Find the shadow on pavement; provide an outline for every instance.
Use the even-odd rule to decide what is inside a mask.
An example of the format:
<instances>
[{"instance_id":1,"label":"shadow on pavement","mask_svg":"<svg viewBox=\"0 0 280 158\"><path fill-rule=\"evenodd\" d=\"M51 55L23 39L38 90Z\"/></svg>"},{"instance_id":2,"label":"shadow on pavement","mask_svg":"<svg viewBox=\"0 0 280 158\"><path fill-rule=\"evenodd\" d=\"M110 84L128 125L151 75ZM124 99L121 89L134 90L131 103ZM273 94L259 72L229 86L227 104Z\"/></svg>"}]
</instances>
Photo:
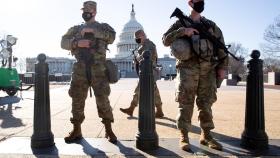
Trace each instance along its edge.
<instances>
[{"instance_id":1,"label":"shadow on pavement","mask_svg":"<svg viewBox=\"0 0 280 158\"><path fill-rule=\"evenodd\" d=\"M124 146L119 140L117 143L118 149L119 147L120 153L121 153L127 157L128 156L132 156L143 157L147 157L142 154L138 152L134 149L129 147Z\"/></svg>"},{"instance_id":2,"label":"shadow on pavement","mask_svg":"<svg viewBox=\"0 0 280 158\"><path fill-rule=\"evenodd\" d=\"M223 150L223 152L228 153L235 155L250 155L255 156L272 155L279 156L280 154L280 142L279 140L275 140L275 143L273 140L269 140L269 144L268 149L264 149L262 150L258 149L258 150L251 149L247 149L241 146L241 135L240 133L240 138L237 138L229 136L214 132L210 132L213 134L213 137L222 143L224 147ZM201 132L201 128L196 126L192 125L192 132L198 134L202 133ZM209 154L209 150L208 149L207 154Z\"/></svg>"},{"instance_id":3,"label":"shadow on pavement","mask_svg":"<svg viewBox=\"0 0 280 158\"><path fill-rule=\"evenodd\" d=\"M239 152L240 146L241 145L235 142L240 142L240 139L235 138L230 136L225 135L211 131L212 135L214 138L222 141L222 143L230 145L230 150L229 150L225 148L223 148L223 152L230 153L235 155L239 155L241 151L241 149ZM201 134L201 128L196 126L192 125L191 130L191 132L199 135ZM205 151L208 156L209 152L210 151ZM202 144L201 146L203 146Z\"/></svg>"},{"instance_id":4,"label":"shadow on pavement","mask_svg":"<svg viewBox=\"0 0 280 158\"><path fill-rule=\"evenodd\" d=\"M79 144L83 147L83 152L88 155L92 157L95 156L105 156L106 154L105 152L93 147L87 140L83 138L83 139L80 140L74 143Z\"/></svg>"},{"instance_id":5,"label":"shadow on pavement","mask_svg":"<svg viewBox=\"0 0 280 158\"><path fill-rule=\"evenodd\" d=\"M226 140L230 140L235 141L240 139L237 139L237 138L225 135L211 131L213 137L217 139ZM199 135L201 134L201 128L194 125L192 125L191 130L191 132Z\"/></svg>"},{"instance_id":6,"label":"shadow on pavement","mask_svg":"<svg viewBox=\"0 0 280 158\"><path fill-rule=\"evenodd\" d=\"M152 151L148 151L145 153L149 153L147 154L157 157L170 157L183 158L183 157L172 151L163 147L159 146L160 147L156 150ZM193 153L190 153L190 157L192 154Z\"/></svg>"},{"instance_id":7,"label":"shadow on pavement","mask_svg":"<svg viewBox=\"0 0 280 158\"><path fill-rule=\"evenodd\" d=\"M33 153L35 157L40 158L44 156L45 157L59 158L59 153L57 148L54 144L54 146L46 148L39 149L35 148L30 148L32 149L32 153Z\"/></svg>"},{"instance_id":8,"label":"shadow on pavement","mask_svg":"<svg viewBox=\"0 0 280 158\"><path fill-rule=\"evenodd\" d=\"M191 148L193 152L194 155L207 155L211 157L212 156L229 155L235 155L239 156L243 155L252 156L267 156L265 155L274 156L280 156L280 140L269 140L269 144L268 149L259 150L247 149L243 148L240 144L241 144L241 132L240 134L240 138L237 138L214 132L213 131L211 132L214 138L221 142L223 146L224 146L223 151L219 151L211 149L203 145L198 144L196 145L192 145ZM158 121L160 119L156 119L156 124L172 128L177 129L176 122L176 120L166 117L161 118L161 119L170 121L171 123L162 122ZM197 126L193 125L192 124L191 131L191 132L200 135L201 133L201 128ZM128 119L135 120L139 119L138 118L138 117L128 117ZM157 153L158 149L157 151L154 151Z\"/></svg>"},{"instance_id":9,"label":"shadow on pavement","mask_svg":"<svg viewBox=\"0 0 280 158\"><path fill-rule=\"evenodd\" d=\"M177 129L176 122L176 120L166 117L162 117L164 118L157 118L155 123L159 125L160 125L172 128ZM127 117L128 120L138 120L138 117L132 116ZM167 120L171 122L173 123L168 123L157 121L158 120Z\"/></svg>"},{"instance_id":10,"label":"shadow on pavement","mask_svg":"<svg viewBox=\"0 0 280 158\"><path fill-rule=\"evenodd\" d=\"M162 117L164 118L160 118L159 120L167 120L171 122L172 123L168 123L157 121L159 119L156 119L156 124L168 127L172 128L177 129L176 120L166 117Z\"/></svg>"},{"instance_id":11,"label":"shadow on pavement","mask_svg":"<svg viewBox=\"0 0 280 158\"><path fill-rule=\"evenodd\" d=\"M0 128L8 128L17 127L26 126L26 125L22 123L22 120L13 116L13 111L12 107L13 108L12 104L8 104L7 106L1 106L0 109L0 120L2 120L2 122L0 126L2 127ZM15 111L18 108L20 107L15 107Z\"/></svg>"},{"instance_id":12,"label":"shadow on pavement","mask_svg":"<svg viewBox=\"0 0 280 158\"><path fill-rule=\"evenodd\" d=\"M196 145L192 144L191 145L191 149L194 155L199 156L215 157L223 157L220 155L224 155L220 153L222 152L221 151L213 150L208 148L208 147L197 144Z\"/></svg>"},{"instance_id":13,"label":"shadow on pavement","mask_svg":"<svg viewBox=\"0 0 280 158\"><path fill-rule=\"evenodd\" d=\"M273 144L269 144L268 150L264 151L263 150L263 154L267 155L280 156L280 143L278 139L278 145L277 143Z\"/></svg>"}]
</instances>

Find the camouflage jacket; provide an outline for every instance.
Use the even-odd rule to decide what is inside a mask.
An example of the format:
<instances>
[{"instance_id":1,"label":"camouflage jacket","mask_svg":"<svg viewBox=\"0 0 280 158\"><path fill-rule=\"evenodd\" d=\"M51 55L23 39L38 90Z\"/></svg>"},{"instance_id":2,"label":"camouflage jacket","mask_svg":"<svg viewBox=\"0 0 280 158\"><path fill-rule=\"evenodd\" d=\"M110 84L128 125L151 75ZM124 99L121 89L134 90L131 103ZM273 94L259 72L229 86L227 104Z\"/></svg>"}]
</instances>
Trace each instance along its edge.
<instances>
[{"instance_id":1,"label":"camouflage jacket","mask_svg":"<svg viewBox=\"0 0 280 158\"><path fill-rule=\"evenodd\" d=\"M94 38L92 39L93 43L93 49L92 47L91 52L93 55L93 60L101 62L105 62L106 58L106 53L107 45L113 43L115 39L115 34L116 34L113 28L107 24L105 23L100 23L96 21L97 22L91 23L87 23L71 27L67 32L67 33L62 36L61 45L62 48L71 51L72 55L74 55L78 62L81 60L79 54L79 48L74 49L73 46L73 42L83 38L81 34L81 30L86 27L88 28L92 28L94 31Z\"/></svg>"},{"instance_id":2,"label":"camouflage jacket","mask_svg":"<svg viewBox=\"0 0 280 158\"><path fill-rule=\"evenodd\" d=\"M213 43L210 41L206 39L201 38L199 41L200 45L199 48L201 57L202 57L208 61L211 61L211 58L216 57L219 59L225 59L220 61L219 63L212 63L218 67L216 68L220 68L227 69L228 63L228 58L226 53L222 49L218 49L214 48ZM181 24L179 20L178 20L170 27L166 33L164 33L162 40L164 45L169 47L172 43L172 42L179 38L183 37L184 35L183 25ZM203 24L207 24L208 31L223 43L224 43L224 40L222 32L218 26L212 21L203 17L202 16L201 21L203 21ZM177 65L183 64L186 62L193 60L193 58L190 59L186 61L183 61L177 60ZM192 25L189 23L187 23L188 26ZM191 53L194 54L196 53Z\"/></svg>"},{"instance_id":3,"label":"camouflage jacket","mask_svg":"<svg viewBox=\"0 0 280 158\"><path fill-rule=\"evenodd\" d=\"M140 46L138 49L138 53L141 59L142 57L143 59L143 52L146 51L150 51L151 55L152 56L150 56L153 63L153 66L156 66L157 62L157 58L158 58L156 47L154 43L148 39L145 39L144 43L141 45Z\"/></svg>"}]
</instances>

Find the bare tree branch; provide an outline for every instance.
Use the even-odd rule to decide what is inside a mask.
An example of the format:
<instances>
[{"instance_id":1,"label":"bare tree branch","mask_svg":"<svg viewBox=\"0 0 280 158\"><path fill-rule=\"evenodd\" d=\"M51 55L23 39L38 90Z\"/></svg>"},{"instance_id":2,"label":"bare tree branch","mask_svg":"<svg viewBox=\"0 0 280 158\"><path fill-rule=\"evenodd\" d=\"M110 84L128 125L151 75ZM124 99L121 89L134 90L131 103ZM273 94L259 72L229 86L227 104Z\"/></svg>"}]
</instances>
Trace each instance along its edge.
<instances>
[{"instance_id":1,"label":"bare tree branch","mask_svg":"<svg viewBox=\"0 0 280 158\"><path fill-rule=\"evenodd\" d=\"M232 46L229 49L230 52L241 59L240 61L237 61L231 57L229 59L229 73L237 75L241 75L241 76L245 74L247 69L245 65L245 58L249 56L248 51L247 49L242 46L242 44L233 42L232 43L228 43Z\"/></svg>"},{"instance_id":2,"label":"bare tree branch","mask_svg":"<svg viewBox=\"0 0 280 158\"><path fill-rule=\"evenodd\" d=\"M280 55L280 14L279 16L275 18L274 23L268 26L264 33L264 40L267 42L263 44L262 43L261 47L263 51L266 55L266 56L270 57L274 57L274 58Z\"/></svg>"},{"instance_id":3,"label":"bare tree branch","mask_svg":"<svg viewBox=\"0 0 280 158\"><path fill-rule=\"evenodd\" d=\"M280 72L280 59L272 58L265 58L264 61L264 66L263 64L264 69L264 73L271 72Z\"/></svg>"}]
</instances>

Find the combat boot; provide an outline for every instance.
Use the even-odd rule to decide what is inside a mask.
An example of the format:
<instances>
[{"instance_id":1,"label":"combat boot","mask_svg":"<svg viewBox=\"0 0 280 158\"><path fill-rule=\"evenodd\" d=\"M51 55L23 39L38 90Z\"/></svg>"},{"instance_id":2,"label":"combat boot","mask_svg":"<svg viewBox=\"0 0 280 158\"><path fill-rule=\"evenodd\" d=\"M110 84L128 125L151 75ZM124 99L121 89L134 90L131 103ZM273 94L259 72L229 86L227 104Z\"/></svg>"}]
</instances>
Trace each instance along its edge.
<instances>
[{"instance_id":1,"label":"combat boot","mask_svg":"<svg viewBox=\"0 0 280 158\"><path fill-rule=\"evenodd\" d=\"M64 139L66 143L70 143L81 139L82 138L81 125L82 124L73 124L73 129L69 134L69 135L64 138Z\"/></svg>"},{"instance_id":2,"label":"combat boot","mask_svg":"<svg viewBox=\"0 0 280 158\"><path fill-rule=\"evenodd\" d=\"M158 118L163 118L164 116L164 114L162 110L162 107L158 107L156 108L155 117Z\"/></svg>"},{"instance_id":3,"label":"combat boot","mask_svg":"<svg viewBox=\"0 0 280 158\"><path fill-rule=\"evenodd\" d=\"M179 145L182 150L186 151L190 151L190 145L188 136L188 132L186 130L182 130L181 128L180 132L181 136L179 141Z\"/></svg>"},{"instance_id":4,"label":"combat boot","mask_svg":"<svg viewBox=\"0 0 280 158\"><path fill-rule=\"evenodd\" d=\"M222 145L215 140L213 138L210 133L210 130L202 130L200 138L200 144L202 144L209 147L210 148L217 150L221 150L220 151L222 150Z\"/></svg>"},{"instance_id":5,"label":"combat boot","mask_svg":"<svg viewBox=\"0 0 280 158\"><path fill-rule=\"evenodd\" d=\"M120 111L130 116L133 116L133 113L136 106L134 105L130 105L130 107L128 108L120 108Z\"/></svg>"},{"instance_id":6,"label":"combat boot","mask_svg":"<svg viewBox=\"0 0 280 158\"><path fill-rule=\"evenodd\" d=\"M107 121L103 121L105 128L105 136L108 140L110 142L114 144L118 143L117 142L117 138L113 132L112 130L111 123L112 122L105 120Z\"/></svg>"}]
</instances>

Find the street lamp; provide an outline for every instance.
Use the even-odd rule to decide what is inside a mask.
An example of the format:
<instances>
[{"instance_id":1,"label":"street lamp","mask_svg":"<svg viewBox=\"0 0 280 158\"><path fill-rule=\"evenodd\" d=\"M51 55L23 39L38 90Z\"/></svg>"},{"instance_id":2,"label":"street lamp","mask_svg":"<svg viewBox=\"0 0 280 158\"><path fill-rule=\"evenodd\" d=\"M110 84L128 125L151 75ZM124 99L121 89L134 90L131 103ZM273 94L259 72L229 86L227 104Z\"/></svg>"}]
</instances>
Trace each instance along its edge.
<instances>
[{"instance_id":1,"label":"street lamp","mask_svg":"<svg viewBox=\"0 0 280 158\"><path fill-rule=\"evenodd\" d=\"M170 74L169 78L170 76L170 82L172 80L171 76L172 66L170 63L169 67L170 71L169 76Z\"/></svg>"},{"instance_id":2,"label":"street lamp","mask_svg":"<svg viewBox=\"0 0 280 158\"><path fill-rule=\"evenodd\" d=\"M9 65L8 67L11 68L12 66L13 59L12 50L12 46L16 44L17 40L17 38L12 36L13 35L8 35L7 34L6 39L0 41L1 48L0 55L1 53L1 58L3 58L2 65L2 66L6 66L7 60ZM5 62L6 60L6 64Z\"/></svg>"},{"instance_id":3,"label":"street lamp","mask_svg":"<svg viewBox=\"0 0 280 158\"><path fill-rule=\"evenodd\" d=\"M10 53L7 49L4 49L0 52L2 53L1 56L3 59L8 59L10 57Z\"/></svg>"},{"instance_id":4,"label":"street lamp","mask_svg":"<svg viewBox=\"0 0 280 158\"><path fill-rule=\"evenodd\" d=\"M9 44L12 46L16 44L17 40L17 38L12 36L13 35L7 35L6 40L8 41L8 45Z\"/></svg>"}]
</instances>

